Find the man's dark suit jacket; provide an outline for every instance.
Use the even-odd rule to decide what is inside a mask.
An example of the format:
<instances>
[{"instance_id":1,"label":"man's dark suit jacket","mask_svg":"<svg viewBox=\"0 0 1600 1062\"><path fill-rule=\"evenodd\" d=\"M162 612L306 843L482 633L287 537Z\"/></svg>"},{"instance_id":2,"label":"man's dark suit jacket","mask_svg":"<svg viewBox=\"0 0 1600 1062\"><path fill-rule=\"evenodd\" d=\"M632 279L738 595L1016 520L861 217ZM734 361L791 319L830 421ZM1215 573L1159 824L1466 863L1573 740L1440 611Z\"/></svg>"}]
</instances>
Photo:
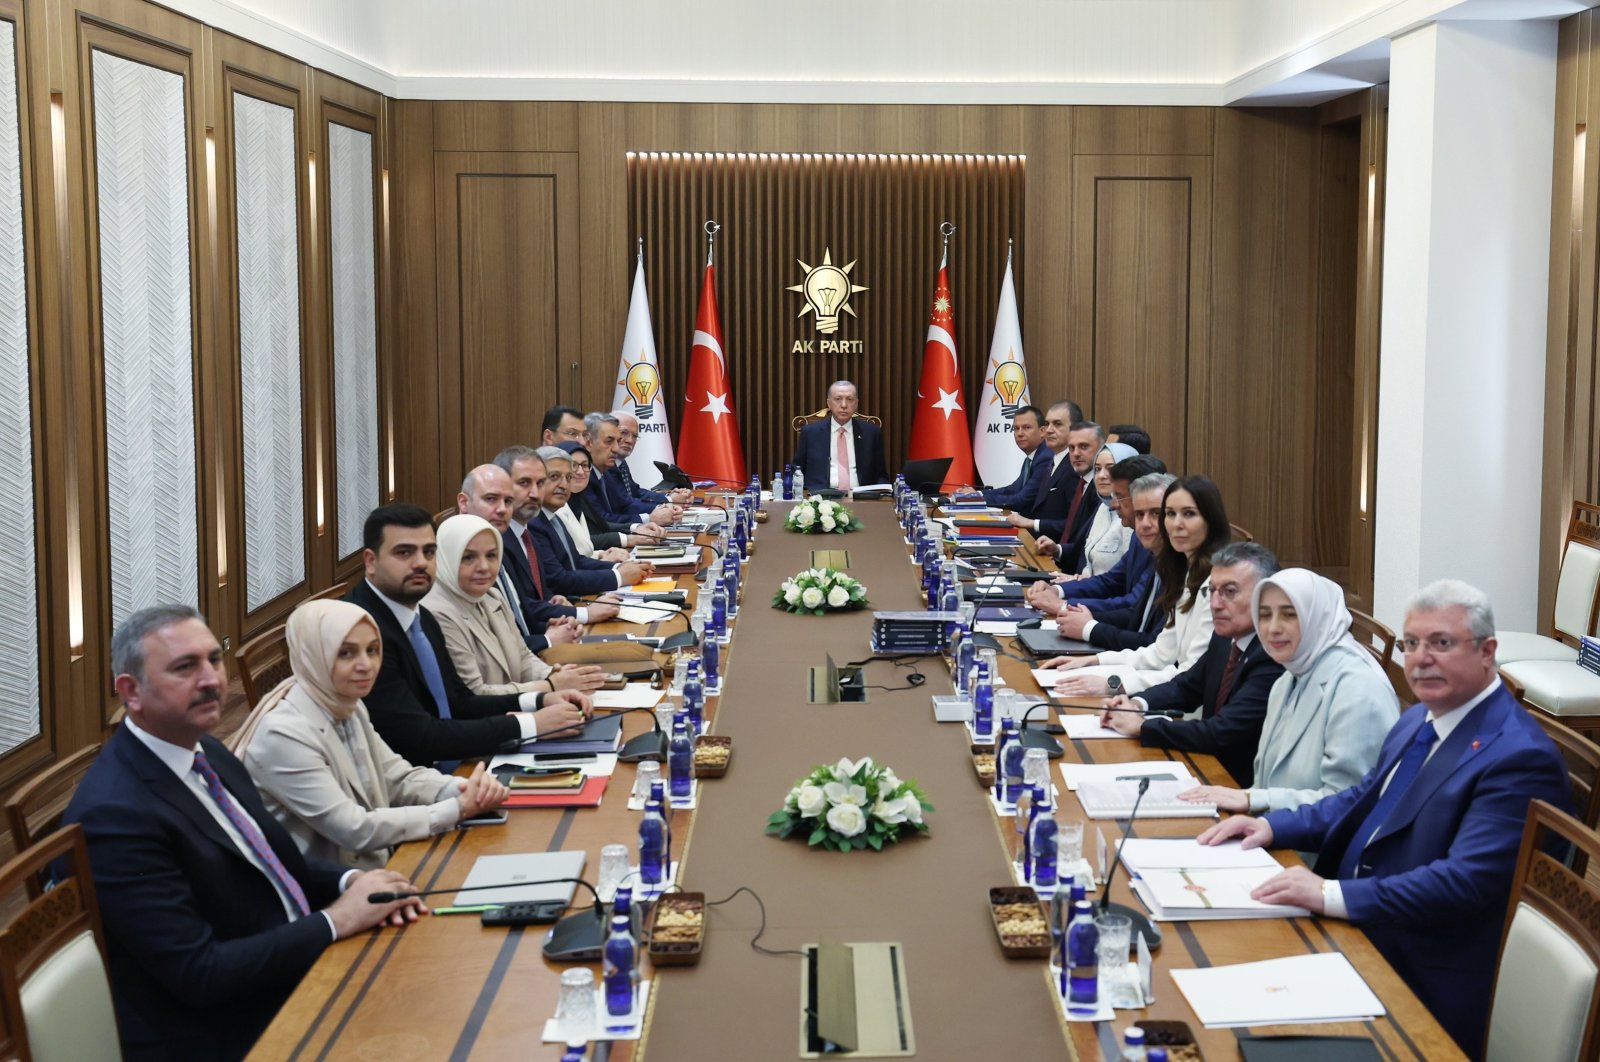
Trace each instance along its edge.
<instances>
[{"instance_id":1,"label":"man's dark suit jacket","mask_svg":"<svg viewBox=\"0 0 1600 1062\"><path fill-rule=\"evenodd\" d=\"M302 886L313 914L290 921L275 887L230 839L203 804L125 725L117 728L74 794L63 821L83 824L100 912L108 943L109 969L124 1056L129 1060L242 1059L332 938L329 922L317 911L336 900L345 868L304 858L287 832L267 812L243 765L212 737L201 738L205 754L237 806L254 820L287 870Z\"/></svg>"},{"instance_id":2,"label":"man's dark suit jacket","mask_svg":"<svg viewBox=\"0 0 1600 1062\"><path fill-rule=\"evenodd\" d=\"M627 528L638 521L611 523L603 518L589 496L589 490L570 493L567 506L584 524L597 550L623 546Z\"/></svg>"},{"instance_id":3,"label":"man's dark suit jacket","mask_svg":"<svg viewBox=\"0 0 1600 1062\"><path fill-rule=\"evenodd\" d=\"M1126 609L1143 597L1142 583L1153 573L1155 555L1134 536L1130 541L1127 549L1110 570L1098 575L1064 584L1062 588L1065 599L1071 602L1087 604L1098 619L1102 611Z\"/></svg>"},{"instance_id":4,"label":"man's dark suit jacket","mask_svg":"<svg viewBox=\"0 0 1600 1062\"><path fill-rule=\"evenodd\" d=\"M1377 803L1385 781L1427 717L1426 705L1418 704L1404 712L1384 741L1377 765L1355 786L1293 810L1273 812L1264 817L1274 831L1273 847L1318 851L1315 874L1339 881L1347 912L1469 1057L1481 1058L1493 985L1512 881L1530 801L1537 798L1571 812L1574 800L1562 754L1532 717L1497 680L1496 687L1435 749L1391 813L1359 851L1360 876L1345 878L1340 869L1348 848L1362 842L1355 836Z\"/></svg>"},{"instance_id":5,"label":"man's dark suit jacket","mask_svg":"<svg viewBox=\"0 0 1600 1062\"><path fill-rule=\"evenodd\" d=\"M981 492L986 505L1003 508L1016 509L1037 492L1039 482L1048 472L1051 454L1048 448L1041 444L1025 460L1025 466L1011 484L1003 487L985 487Z\"/></svg>"},{"instance_id":6,"label":"man's dark suit jacket","mask_svg":"<svg viewBox=\"0 0 1600 1062\"><path fill-rule=\"evenodd\" d=\"M627 498L646 506L645 513L670 500L666 494L646 489L639 485L627 465L627 461L619 456L605 475L612 480L612 494Z\"/></svg>"},{"instance_id":7,"label":"man's dark suit jacket","mask_svg":"<svg viewBox=\"0 0 1600 1062\"><path fill-rule=\"evenodd\" d=\"M1151 712L1188 712L1200 707L1201 719L1178 720L1156 717L1146 718L1139 738L1146 747L1177 749L1214 755L1242 789L1252 786L1254 778L1254 762L1264 721L1270 688L1285 669L1266 652L1259 637L1253 638L1237 666L1228 700L1219 706L1215 701L1234 639L1214 634L1198 665L1181 671L1175 678L1139 693Z\"/></svg>"},{"instance_id":8,"label":"man's dark suit jacket","mask_svg":"<svg viewBox=\"0 0 1600 1062\"><path fill-rule=\"evenodd\" d=\"M555 605L540 597L524 547L509 525L502 533L502 564L517 592L518 602L530 632L525 639L531 651L537 653L548 647L549 643L543 633L552 618L577 615L575 607Z\"/></svg>"},{"instance_id":9,"label":"man's dark suit jacket","mask_svg":"<svg viewBox=\"0 0 1600 1062\"><path fill-rule=\"evenodd\" d=\"M1091 609L1096 621L1085 640L1103 650L1112 650L1141 648L1152 644L1167 625L1171 614L1152 606L1145 615L1146 601L1157 592L1153 567L1137 587L1138 597L1125 609Z\"/></svg>"},{"instance_id":10,"label":"man's dark suit jacket","mask_svg":"<svg viewBox=\"0 0 1600 1062\"><path fill-rule=\"evenodd\" d=\"M1062 571L1075 572L1081 567L1083 545L1097 509L1101 504L1098 494L1071 467L1070 460L1064 458L1039 488L1035 487L1033 495L1017 506L1016 511L1039 522L1038 533L1049 537L1059 544L1056 564ZM1071 526L1067 526L1067 518L1071 511L1072 501L1080 486L1085 493ZM1045 468L1049 466L1056 456L1044 447Z\"/></svg>"},{"instance_id":11,"label":"man's dark suit jacket","mask_svg":"<svg viewBox=\"0 0 1600 1062\"><path fill-rule=\"evenodd\" d=\"M436 655L452 717L441 719L407 632L401 628L389 606L363 578L346 595L345 600L361 606L374 618L383 642L383 656L376 684L364 700L374 727L395 752L414 765L431 765L439 761L489 755L521 740L519 720L508 713L519 711L519 694L476 695L459 679L437 621L426 608L419 609L422 628Z\"/></svg>"},{"instance_id":12,"label":"man's dark suit jacket","mask_svg":"<svg viewBox=\"0 0 1600 1062\"><path fill-rule=\"evenodd\" d=\"M656 504L636 498L629 493L614 467L601 474L597 469L591 471L590 482L586 492L590 502L607 522L628 524L641 522L654 509Z\"/></svg>"},{"instance_id":13,"label":"man's dark suit jacket","mask_svg":"<svg viewBox=\"0 0 1600 1062\"><path fill-rule=\"evenodd\" d=\"M801 429L793 462L802 470L806 487L810 492L830 487L830 471L835 457L832 446L834 419L830 416L808 423ZM857 479L853 487L887 482L889 478L885 465L881 429L860 416L851 421Z\"/></svg>"},{"instance_id":14,"label":"man's dark suit jacket","mask_svg":"<svg viewBox=\"0 0 1600 1062\"><path fill-rule=\"evenodd\" d=\"M569 564L569 548L558 538L547 514L541 513L528 524L536 541L541 567L541 575L548 591L572 598L590 597L618 590L616 574L611 564L578 555L573 557L575 564Z\"/></svg>"}]
</instances>

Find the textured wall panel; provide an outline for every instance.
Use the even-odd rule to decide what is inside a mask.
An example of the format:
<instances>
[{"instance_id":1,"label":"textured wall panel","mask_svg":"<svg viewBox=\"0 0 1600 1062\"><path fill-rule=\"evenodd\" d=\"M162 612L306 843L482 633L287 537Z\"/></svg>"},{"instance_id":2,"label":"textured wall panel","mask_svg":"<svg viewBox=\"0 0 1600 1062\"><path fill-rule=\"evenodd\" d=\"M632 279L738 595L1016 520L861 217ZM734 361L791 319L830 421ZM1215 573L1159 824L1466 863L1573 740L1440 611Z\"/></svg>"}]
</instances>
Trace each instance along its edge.
<instances>
[{"instance_id":1,"label":"textured wall panel","mask_svg":"<svg viewBox=\"0 0 1600 1062\"><path fill-rule=\"evenodd\" d=\"M199 604L198 546L189 223L189 186L183 77L174 73L98 51L93 54L94 127L100 235L100 266L113 626L140 607L169 602Z\"/></svg>"},{"instance_id":2,"label":"textured wall panel","mask_svg":"<svg viewBox=\"0 0 1600 1062\"><path fill-rule=\"evenodd\" d=\"M302 443L300 314L294 110L236 92L233 97L237 219L238 306L244 471L247 608L251 612L305 579L304 473Z\"/></svg>"},{"instance_id":3,"label":"textured wall panel","mask_svg":"<svg viewBox=\"0 0 1600 1062\"><path fill-rule=\"evenodd\" d=\"M331 231L331 261L338 546L341 558L360 549L362 526L368 512L379 503L379 449L372 135L331 122L328 131L329 218Z\"/></svg>"},{"instance_id":4,"label":"textured wall panel","mask_svg":"<svg viewBox=\"0 0 1600 1062\"><path fill-rule=\"evenodd\" d=\"M0 456L0 556L7 560L0 568L0 644L6 647L0 658L0 754L40 732L39 646L33 493L33 452L23 218L15 23L0 20Z\"/></svg>"}]
</instances>

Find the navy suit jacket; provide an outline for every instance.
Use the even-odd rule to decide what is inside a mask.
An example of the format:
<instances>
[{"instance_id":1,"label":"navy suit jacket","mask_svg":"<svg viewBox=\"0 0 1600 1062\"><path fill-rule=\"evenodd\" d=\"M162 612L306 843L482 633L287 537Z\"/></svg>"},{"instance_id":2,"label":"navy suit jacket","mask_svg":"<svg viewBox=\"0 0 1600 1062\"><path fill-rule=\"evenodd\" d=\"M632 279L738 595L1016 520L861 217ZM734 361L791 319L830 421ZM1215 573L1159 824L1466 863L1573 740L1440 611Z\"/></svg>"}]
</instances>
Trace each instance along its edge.
<instances>
[{"instance_id":1,"label":"navy suit jacket","mask_svg":"<svg viewBox=\"0 0 1600 1062\"><path fill-rule=\"evenodd\" d=\"M1139 596L1124 609L1091 609L1097 623L1089 630L1086 640L1100 649L1111 650L1141 648L1152 644L1166 626L1170 617L1169 613L1152 606L1146 615L1146 601L1157 592L1153 568L1136 588Z\"/></svg>"},{"instance_id":2,"label":"navy suit jacket","mask_svg":"<svg viewBox=\"0 0 1600 1062\"><path fill-rule=\"evenodd\" d=\"M374 728L397 754L414 765L431 765L439 761L489 755L521 740L520 721L509 713L519 712L520 694L475 695L458 677L437 621L425 607L420 609L420 622L437 658L452 718L441 718L408 636L387 604L363 578L347 593L345 600L361 606L374 618L382 638L383 652L378 678L365 700Z\"/></svg>"},{"instance_id":3,"label":"navy suit jacket","mask_svg":"<svg viewBox=\"0 0 1600 1062\"><path fill-rule=\"evenodd\" d=\"M1087 603L1098 619L1101 609L1112 610L1128 608L1143 596L1141 585L1153 572L1155 556L1134 536L1130 540L1127 550L1109 570L1098 575L1064 584L1062 590L1067 601Z\"/></svg>"},{"instance_id":4,"label":"navy suit jacket","mask_svg":"<svg viewBox=\"0 0 1600 1062\"><path fill-rule=\"evenodd\" d=\"M1048 472L1050 453L1049 449L1041 444L1029 455L1032 463L1020 470L1016 479L1005 487L984 487L981 494L986 504L996 507L1015 509L1036 493L1039 481Z\"/></svg>"},{"instance_id":5,"label":"navy suit jacket","mask_svg":"<svg viewBox=\"0 0 1600 1062\"><path fill-rule=\"evenodd\" d=\"M1017 506L1017 512L1039 522L1038 533L1049 537L1058 543L1057 565L1062 571L1075 572L1081 567L1083 544L1093 520L1096 507L1101 505L1098 493L1071 468L1070 460L1064 458L1051 472L1041 491L1036 486L1033 494ZM1070 528L1067 523L1073 500L1080 487L1085 493ZM1044 447L1044 466L1048 469L1055 455Z\"/></svg>"},{"instance_id":6,"label":"navy suit jacket","mask_svg":"<svg viewBox=\"0 0 1600 1062\"><path fill-rule=\"evenodd\" d=\"M502 533L502 564L517 592L519 605L530 631L525 640L531 651L538 653L549 646L543 633L551 618L577 615L575 607L552 604L539 595L525 549L509 525Z\"/></svg>"},{"instance_id":7,"label":"navy suit jacket","mask_svg":"<svg viewBox=\"0 0 1600 1062\"><path fill-rule=\"evenodd\" d=\"M574 556L575 565L569 563L569 551L551 526L549 516L541 512L528 525L534 536L540 557L542 578L548 591L572 598L591 597L618 590L616 574L611 564L581 556Z\"/></svg>"},{"instance_id":8,"label":"navy suit jacket","mask_svg":"<svg viewBox=\"0 0 1600 1062\"><path fill-rule=\"evenodd\" d=\"M618 458L606 475L613 477L622 495L648 505L646 512L670 500L666 494L644 488L636 482L626 460Z\"/></svg>"},{"instance_id":9,"label":"navy suit jacket","mask_svg":"<svg viewBox=\"0 0 1600 1062\"><path fill-rule=\"evenodd\" d=\"M605 521L626 524L640 523L656 505L635 498L629 494L613 467L604 473L591 473L590 484L585 493Z\"/></svg>"},{"instance_id":10,"label":"navy suit jacket","mask_svg":"<svg viewBox=\"0 0 1600 1062\"><path fill-rule=\"evenodd\" d=\"M1221 679L1234 644L1232 638L1214 634L1201 660L1172 679L1138 694L1152 712L1187 712L1201 708L1200 719L1146 718L1140 733L1141 744L1148 747L1169 748L1215 755L1240 788L1250 788L1254 779L1254 762L1264 721L1270 688L1285 669L1267 654L1259 637L1253 638L1237 666L1227 701L1218 706L1217 700Z\"/></svg>"},{"instance_id":11,"label":"navy suit jacket","mask_svg":"<svg viewBox=\"0 0 1600 1062\"><path fill-rule=\"evenodd\" d=\"M829 416L821 420L808 423L801 429L796 452L793 461L802 471L807 489L812 492L830 487L830 472L834 457L831 444L834 419ZM881 428L861 417L854 417L851 423L858 481L851 486L888 482L889 477L885 467Z\"/></svg>"},{"instance_id":12,"label":"navy suit jacket","mask_svg":"<svg viewBox=\"0 0 1600 1062\"><path fill-rule=\"evenodd\" d=\"M1497 960L1514 870L1530 801L1539 798L1570 812L1573 802L1563 757L1541 728L1496 679L1497 686L1434 751L1397 806L1361 851L1359 877L1339 880L1348 913L1470 1058L1481 1057ZM1382 785L1428 715L1420 703L1405 711L1385 740L1377 765L1356 786L1297 809L1268 814L1275 846L1320 852L1314 870L1325 878L1337 878L1346 850L1361 841L1354 836L1379 799Z\"/></svg>"},{"instance_id":13,"label":"navy suit jacket","mask_svg":"<svg viewBox=\"0 0 1600 1062\"><path fill-rule=\"evenodd\" d=\"M314 913L291 921L273 885L230 839L203 804L124 724L116 729L75 792L62 821L83 824L108 951L109 971L124 1055L127 1059L242 1058L332 939L329 922L317 911L336 900L344 867L304 858L287 832L267 812L243 765L214 738L200 740L206 756L237 806L254 821L289 873L299 882Z\"/></svg>"}]
</instances>

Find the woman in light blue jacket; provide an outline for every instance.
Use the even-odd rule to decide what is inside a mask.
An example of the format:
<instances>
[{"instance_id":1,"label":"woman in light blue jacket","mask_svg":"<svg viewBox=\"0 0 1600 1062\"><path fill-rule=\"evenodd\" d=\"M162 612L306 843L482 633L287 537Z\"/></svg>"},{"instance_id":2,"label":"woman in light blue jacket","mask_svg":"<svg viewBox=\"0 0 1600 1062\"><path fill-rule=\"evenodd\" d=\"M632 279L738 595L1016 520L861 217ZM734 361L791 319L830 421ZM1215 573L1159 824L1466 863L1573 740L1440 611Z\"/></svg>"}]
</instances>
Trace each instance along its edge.
<instances>
[{"instance_id":1,"label":"woman in light blue jacket","mask_svg":"<svg viewBox=\"0 0 1600 1062\"><path fill-rule=\"evenodd\" d=\"M1202 785L1181 795L1186 799L1216 803L1221 810L1258 814L1312 803L1355 784L1376 764L1384 738L1398 717L1399 706L1394 690L1377 659L1348 633L1351 620L1340 586L1306 569L1286 569L1256 584L1253 597L1256 631L1268 655L1286 667L1270 691L1266 716L1255 760L1255 785L1247 790Z\"/></svg>"}]
</instances>

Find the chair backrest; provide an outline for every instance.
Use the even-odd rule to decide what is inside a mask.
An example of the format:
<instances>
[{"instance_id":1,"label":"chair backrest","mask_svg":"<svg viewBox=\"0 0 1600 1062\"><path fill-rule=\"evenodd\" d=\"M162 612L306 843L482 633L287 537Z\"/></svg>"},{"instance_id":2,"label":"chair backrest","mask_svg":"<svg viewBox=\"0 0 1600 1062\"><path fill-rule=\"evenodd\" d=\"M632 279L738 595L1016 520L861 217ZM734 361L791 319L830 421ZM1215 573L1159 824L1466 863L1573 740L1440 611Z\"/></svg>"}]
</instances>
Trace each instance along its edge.
<instances>
[{"instance_id":1,"label":"chair backrest","mask_svg":"<svg viewBox=\"0 0 1600 1062\"><path fill-rule=\"evenodd\" d=\"M1526 689L1523 683L1502 669L1497 669L1499 678L1514 698L1526 708L1532 710L1525 700ZM1534 710L1536 716L1543 714Z\"/></svg>"},{"instance_id":2,"label":"chair backrest","mask_svg":"<svg viewBox=\"0 0 1600 1062\"><path fill-rule=\"evenodd\" d=\"M809 414L797 415L791 419L791 429L797 433L808 423L825 418L830 415L829 409L825 406ZM873 424L881 427L881 418L871 415L856 413L856 418L863 419Z\"/></svg>"},{"instance_id":3,"label":"chair backrest","mask_svg":"<svg viewBox=\"0 0 1600 1062\"><path fill-rule=\"evenodd\" d=\"M445 520L453 516L458 515L460 511L456 505L453 504L447 508L441 510L433 515L433 521L436 527Z\"/></svg>"},{"instance_id":4,"label":"chair backrest","mask_svg":"<svg viewBox=\"0 0 1600 1062\"><path fill-rule=\"evenodd\" d=\"M286 625L279 624L241 646L235 654L248 706L254 707L263 695L271 690L292 673L286 642Z\"/></svg>"},{"instance_id":5,"label":"chair backrest","mask_svg":"<svg viewBox=\"0 0 1600 1062\"><path fill-rule=\"evenodd\" d=\"M1555 743L1563 756L1568 772L1576 810L1576 817L1591 829L1600 829L1600 746L1544 712L1529 706L1519 695L1518 700Z\"/></svg>"},{"instance_id":6,"label":"chair backrest","mask_svg":"<svg viewBox=\"0 0 1600 1062\"><path fill-rule=\"evenodd\" d=\"M337 600L342 599L348 590L350 585L348 581L342 581L311 595L307 599L308 601L327 600Z\"/></svg>"},{"instance_id":7,"label":"chair backrest","mask_svg":"<svg viewBox=\"0 0 1600 1062\"><path fill-rule=\"evenodd\" d=\"M75 752L47 768L12 793L5 803L5 812L13 842L14 851L20 852L59 828L61 818L79 783L94 762L101 747L98 742ZM30 889L31 896L38 894Z\"/></svg>"},{"instance_id":8,"label":"chair backrest","mask_svg":"<svg viewBox=\"0 0 1600 1062\"><path fill-rule=\"evenodd\" d=\"M1394 661L1394 652L1397 638L1393 630L1367 613L1351 608L1347 610L1351 617L1350 632L1355 639L1371 652L1387 672Z\"/></svg>"},{"instance_id":9,"label":"chair backrest","mask_svg":"<svg viewBox=\"0 0 1600 1062\"><path fill-rule=\"evenodd\" d=\"M1600 506L1575 500L1566 536L1553 609L1552 626L1555 637L1575 647L1583 634L1594 635L1600 611Z\"/></svg>"},{"instance_id":10,"label":"chair backrest","mask_svg":"<svg viewBox=\"0 0 1600 1062\"><path fill-rule=\"evenodd\" d=\"M107 969L106 950L82 828L73 823L18 854L0 870L0 896L9 896L54 863L66 870L52 890L32 898L0 932L0 1006L6 1025L5 1057L92 1060L121 1058L118 1034Z\"/></svg>"},{"instance_id":11,"label":"chair backrest","mask_svg":"<svg viewBox=\"0 0 1600 1062\"><path fill-rule=\"evenodd\" d=\"M1489 1019L1486 1062L1574 1062L1593 1058L1596 1047L1596 1019L1600 1012L1600 886L1566 864L1556 853L1569 846L1578 850L1587 860L1600 855L1600 836L1568 815L1537 799L1530 807L1510 897Z\"/></svg>"},{"instance_id":12,"label":"chair backrest","mask_svg":"<svg viewBox=\"0 0 1600 1062\"><path fill-rule=\"evenodd\" d=\"M1236 542L1250 542L1254 541L1254 537L1249 531L1238 525L1230 523L1230 528L1232 535L1232 540Z\"/></svg>"}]
</instances>

